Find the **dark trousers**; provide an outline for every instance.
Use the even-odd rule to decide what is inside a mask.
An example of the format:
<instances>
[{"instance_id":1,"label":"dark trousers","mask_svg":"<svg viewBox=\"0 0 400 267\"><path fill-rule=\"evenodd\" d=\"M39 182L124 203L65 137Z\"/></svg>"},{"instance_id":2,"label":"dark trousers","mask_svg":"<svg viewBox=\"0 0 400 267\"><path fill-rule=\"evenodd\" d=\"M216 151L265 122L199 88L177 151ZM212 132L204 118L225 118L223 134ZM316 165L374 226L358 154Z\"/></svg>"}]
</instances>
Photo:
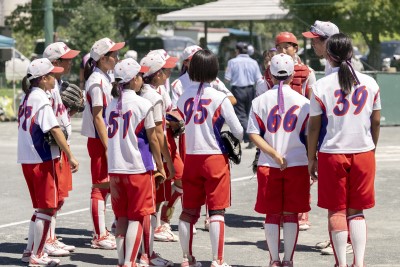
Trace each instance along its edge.
<instances>
[{"instance_id":1,"label":"dark trousers","mask_svg":"<svg viewBox=\"0 0 400 267\"><path fill-rule=\"evenodd\" d=\"M250 141L247 133L247 129L249 113L251 108L252 101L255 95L255 91L253 86L251 84L250 86L242 87L232 86L231 91L237 101L237 103L234 107L235 112L244 130L244 139L243 137L244 142L248 142Z\"/></svg>"}]
</instances>

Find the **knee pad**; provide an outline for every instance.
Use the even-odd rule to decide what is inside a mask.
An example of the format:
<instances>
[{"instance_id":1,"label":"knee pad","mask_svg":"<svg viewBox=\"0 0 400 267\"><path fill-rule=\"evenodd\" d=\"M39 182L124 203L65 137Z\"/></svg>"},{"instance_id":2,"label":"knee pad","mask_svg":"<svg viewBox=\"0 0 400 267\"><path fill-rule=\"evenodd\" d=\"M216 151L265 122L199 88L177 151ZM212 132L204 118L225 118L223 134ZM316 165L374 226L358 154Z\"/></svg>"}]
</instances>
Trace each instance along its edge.
<instances>
[{"instance_id":1,"label":"knee pad","mask_svg":"<svg viewBox=\"0 0 400 267\"><path fill-rule=\"evenodd\" d=\"M346 217L346 210L334 211L329 210L328 213L328 228L330 232L333 231L348 231L348 229Z\"/></svg>"},{"instance_id":2,"label":"knee pad","mask_svg":"<svg viewBox=\"0 0 400 267\"><path fill-rule=\"evenodd\" d=\"M219 215L224 216L225 212L225 209L221 209L217 210L210 210L208 211L209 215L209 217L216 215Z\"/></svg>"},{"instance_id":3,"label":"knee pad","mask_svg":"<svg viewBox=\"0 0 400 267\"><path fill-rule=\"evenodd\" d=\"M180 216L180 220L193 224L195 224L199 218L200 216L200 214L201 208L195 209L189 209L183 208L182 212Z\"/></svg>"}]
</instances>

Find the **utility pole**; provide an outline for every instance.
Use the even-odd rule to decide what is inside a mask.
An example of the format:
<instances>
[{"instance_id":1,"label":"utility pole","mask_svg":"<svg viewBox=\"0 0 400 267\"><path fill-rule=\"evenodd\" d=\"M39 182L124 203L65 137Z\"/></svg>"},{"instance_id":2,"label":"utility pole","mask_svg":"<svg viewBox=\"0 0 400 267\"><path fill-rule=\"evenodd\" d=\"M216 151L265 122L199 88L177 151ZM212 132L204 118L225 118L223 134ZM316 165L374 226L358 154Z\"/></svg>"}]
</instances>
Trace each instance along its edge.
<instances>
[{"instance_id":1,"label":"utility pole","mask_svg":"<svg viewBox=\"0 0 400 267\"><path fill-rule=\"evenodd\" d=\"M45 46L46 48L49 44L53 43L54 31L53 9L53 0L45 0L44 3L44 11L45 9L44 17L44 21L45 41Z\"/></svg>"}]
</instances>

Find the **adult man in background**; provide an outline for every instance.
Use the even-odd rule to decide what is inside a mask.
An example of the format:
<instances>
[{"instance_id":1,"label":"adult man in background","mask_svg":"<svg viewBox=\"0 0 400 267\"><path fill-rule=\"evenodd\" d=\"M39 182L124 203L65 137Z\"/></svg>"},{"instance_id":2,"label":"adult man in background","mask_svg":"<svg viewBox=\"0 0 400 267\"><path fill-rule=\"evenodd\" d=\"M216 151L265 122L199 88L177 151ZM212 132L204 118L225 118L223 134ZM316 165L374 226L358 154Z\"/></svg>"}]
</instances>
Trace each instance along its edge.
<instances>
[{"instance_id":1,"label":"adult man in background","mask_svg":"<svg viewBox=\"0 0 400 267\"><path fill-rule=\"evenodd\" d=\"M237 56L229 61L227 67L225 74L225 80L230 83L232 93L237 100L237 103L234 107L235 112L244 130L244 142L249 144L247 148L253 148L254 144L248 139L247 130L248 118L251 106L251 102L255 95L255 91L254 86L258 80L262 77L258 63L248 55L248 44L244 42L238 42L236 45L236 50Z\"/></svg>"}]
</instances>

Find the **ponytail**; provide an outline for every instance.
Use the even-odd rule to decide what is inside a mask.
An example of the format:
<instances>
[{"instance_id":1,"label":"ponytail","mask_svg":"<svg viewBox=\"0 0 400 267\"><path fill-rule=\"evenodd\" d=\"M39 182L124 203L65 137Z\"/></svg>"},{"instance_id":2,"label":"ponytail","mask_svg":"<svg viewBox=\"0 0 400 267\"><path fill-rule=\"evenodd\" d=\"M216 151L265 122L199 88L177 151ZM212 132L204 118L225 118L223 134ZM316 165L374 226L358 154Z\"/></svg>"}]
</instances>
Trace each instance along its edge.
<instances>
[{"instance_id":1,"label":"ponytail","mask_svg":"<svg viewBox=\"0 0 400 267\"><path fill-rule=\"evenodd\" d=\"M115 78L115 82L112 83L113 86L111 91L111 95L115 98L119 98L120 95L119 82L121 79L119 78Z\"/></svg>"},{"instance_id":2,"label":"ponytail","mask_svg":"<svg viewBox=\"0 0 400 267\"><path fill-rule=\"evenodd\" d=\"M93 72L97 64L97 63L93 58L89 58L85 65L84 70L84 78L86 82L88 80L90 76Z\"/></svg>"},{"instance_id":3,"label":"ponytail","mask_svg":"<svg viewBox=\"0 0 400 267\"><path fill-rule=\"evenodd\" d=\"M31 80L28 79L32 76L31 74L27 74L23 79L21 83L22 91L27 95L29 95L33 87L38 87L39 85L39 83L42 77L38 77Z\"/></svg>"},{"instance_id":4,"label":"ponytail","mask_svg":"<svg viewBox=\"0 0 400 267\"><path fill-rule=\"evenodd\" d=\"M346 96L351 93L354 84L361 84L355 72L351 63L351 59L353 55L353 47L351 41L352 40L343 33L339 33L331 36L328 40L326 46L327 54L332 61L339 67L338 76L338 80L341 90L342 94Z\"/></svg>"},{"instance_id":5,"label":"ponytail","mask_svg":"<svg viewBox=\"0 0 400 267\"><path fill-rule=\"evenodd\" d=\"M343 95L347 95L351 93L352 88L355 81L355 80L346 61L342 61L340 64L338 74L339 84Z\"/></svg>"}]
</instances>

